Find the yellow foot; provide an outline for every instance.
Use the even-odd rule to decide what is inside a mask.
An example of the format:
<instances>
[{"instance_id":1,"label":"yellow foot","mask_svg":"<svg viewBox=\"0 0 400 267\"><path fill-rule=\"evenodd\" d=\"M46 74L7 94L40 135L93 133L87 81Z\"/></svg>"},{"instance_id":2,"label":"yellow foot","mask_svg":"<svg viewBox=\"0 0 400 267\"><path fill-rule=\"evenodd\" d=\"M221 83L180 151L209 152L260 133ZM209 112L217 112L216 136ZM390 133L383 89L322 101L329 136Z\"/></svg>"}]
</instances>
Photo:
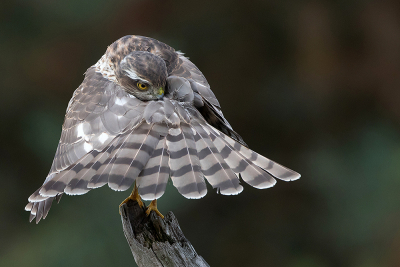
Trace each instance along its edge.
<instances>
[{"instance_id":1,"label":"yellow foot","mask_svg":"<svg viewBox=\"0 0 400 267\"><path fill-rule=\"evenodd\" d=\"M134 188L132 192L129 197L124 200L119 206L119 208L124 204L128 202L130 200L136 201L139 205L141 207L145 206L144 205L142 201L138 192L138 189L135 182Z\"/></svg>"},{"instance_id":2,"label":"yellow foot","mask_svg":"<svg viewBox=\"0 0 400 267\"><path fill-rule=\"evenodd\" d=\"M148 207L146 211L147 216L149 216L151 211L155 211L157 215L161 217L163 220L164 218L164 216L158 211L157 206L157 201L156 199L152 201Z\"/></svg>"}]
</instances>

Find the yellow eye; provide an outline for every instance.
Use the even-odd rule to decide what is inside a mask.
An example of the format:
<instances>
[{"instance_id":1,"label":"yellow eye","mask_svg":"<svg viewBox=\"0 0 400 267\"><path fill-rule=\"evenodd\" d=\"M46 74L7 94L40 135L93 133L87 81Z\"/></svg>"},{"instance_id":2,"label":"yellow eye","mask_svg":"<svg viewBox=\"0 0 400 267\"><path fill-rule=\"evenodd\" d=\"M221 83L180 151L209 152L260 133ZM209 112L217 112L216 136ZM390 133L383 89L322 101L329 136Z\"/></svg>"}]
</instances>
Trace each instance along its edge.
<instances>
[{"instance_id":1,"label":"yellow eye","mask_svg":"<svg viewBox=\"0 0 400 267\"><path fill-rule=\"evenodd\" d=\"M141 90L146 90L148 87L146 84L139 82L137 82L137 88Z\"/></svg>"}]
</instances>

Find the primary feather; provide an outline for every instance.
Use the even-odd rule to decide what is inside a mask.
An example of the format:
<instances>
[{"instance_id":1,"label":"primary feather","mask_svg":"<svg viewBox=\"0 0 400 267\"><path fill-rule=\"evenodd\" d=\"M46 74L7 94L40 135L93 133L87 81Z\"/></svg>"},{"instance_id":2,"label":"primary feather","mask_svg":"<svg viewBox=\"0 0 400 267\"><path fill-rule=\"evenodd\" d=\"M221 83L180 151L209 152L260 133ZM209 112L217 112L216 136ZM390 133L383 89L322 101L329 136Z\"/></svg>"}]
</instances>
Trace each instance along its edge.
<instances>
[{"instance_id":1,"label":"primary feather","mask_svg":"<svg viewBox=\"0 0 400 267\"><path fill-rule=\"evenodd\" d=\"M182 195L188 198L201 198L207 193L205 179L220 193L226 195L238 194L243 190L239 177L249 184L257 188L268 188L275 184L275 178L287 181L299 179L299 174L260 155L249 149L241 137L232 128L224 117L219 103L205 78L198 68L179 52L167 45L151 38L136 36L125 36L109 46L104 56L93 66L88 69L83 82L74 93L67 109L60 140L50 172L42 186L31 195L25 209L30 212L30 222L35 218L37 223L46 217L54 199L58 201L63 194L78 195L107 184L114 190L127 190L136 179L140 196L147 201L159 198L164 194L169 177L174 185ZM138 92L136 79L142 83L147 82L148 91Z\"/></svg>"}]
</instances>

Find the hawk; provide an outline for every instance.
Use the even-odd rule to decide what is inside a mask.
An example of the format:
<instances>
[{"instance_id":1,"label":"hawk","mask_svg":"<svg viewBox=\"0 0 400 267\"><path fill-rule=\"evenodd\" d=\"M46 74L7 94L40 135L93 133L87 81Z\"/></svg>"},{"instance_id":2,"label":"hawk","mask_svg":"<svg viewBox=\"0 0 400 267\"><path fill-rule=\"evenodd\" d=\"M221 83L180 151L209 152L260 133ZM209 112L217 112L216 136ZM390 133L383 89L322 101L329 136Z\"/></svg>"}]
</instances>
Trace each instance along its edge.
<instances>
[{"instance_id":1,"label":"hawk","mask_svg":"<svg viewBox=\"0 0 400 267\"><path fill-rule=\"evenodd\" d=\"M123 37L111 44L98 62L86 71L84 80L74 93L68 105L57 150L49 173L42 186L31 195L25 210L30 212L30 222L36 217L36 223L46 217L54 199L59 201L62 194L80 195L106 184L112 189L119 191L127 190L135 182L134 190L128 199L136 199L141 204L140 198L152 201L146 214L153 210L162 216L157 209L156 200L164 194L169 177L177 189L184 197L192 199L202 198L208 192L205 180L222 195L237 195L243 190L239 178L256 188L262 189L271 187L277 182L274 178L290 181L300 178L299 174L250 150L239 134L234 131L224 116L219 103L202 72L182 53L163 43L151 38L133 35Z\"/></svg>"}]
</instances>

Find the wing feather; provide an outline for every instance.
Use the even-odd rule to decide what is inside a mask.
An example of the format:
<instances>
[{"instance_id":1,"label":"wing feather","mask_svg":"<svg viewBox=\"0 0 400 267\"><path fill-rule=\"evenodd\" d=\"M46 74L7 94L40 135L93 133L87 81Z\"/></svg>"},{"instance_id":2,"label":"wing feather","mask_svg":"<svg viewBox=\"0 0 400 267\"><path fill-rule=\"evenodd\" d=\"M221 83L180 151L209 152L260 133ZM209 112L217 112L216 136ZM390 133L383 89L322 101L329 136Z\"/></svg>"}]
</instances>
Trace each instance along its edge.
<instances>
[{"instance_id":1,"label":"wing feather","mask_svg":"<svg viewBox=\"0 0 400 267\"><path fill-rule=\"evenodd\" d=\"M92 151L83 157L64 171L60 173L55 174L53 178L48 181L44 184L39 192L43 196L49 197L53 197L59 194L65 192L69 194L82 194L87 192L83 186L80 190L75 192L65 191L66 188L69 184L75 177L78 172L82 170L84 166L92 160L95 156L96 151ZM78 181L75 179L71 184L76 184Z\"/></svg>"},{"instance_id":2,"label":"wing feather","mask_svg":"<svg viewBox=\"0 0 400 267\"><path fill-rule=\"evenodd\" d=\"M207 133L199 123L195 121L192 121L192 124L197 135L194 135L197 149L202 171L207 180L214 188L218 188L220 193L226 195L238 194L243 191L243 187L239 184L239 180L237 176L229 167L221 156L219 152L211 140Z\"/></svg>"},{"instance_id":3,"label":"wing feather","mask_svg":"<svg viewBox=\"0 0 400 267\"><path fill-rule=\"evenodd\" d=\"M267 188L271 187L275 185L276 181L271 175L260 168L247 159L233 148L230 144L223 139L218 136L217 131L219 131L209 126L208 127L209 135L218 150L225 161L234 172L240 174L243 180L247 183L254 187L261 189Z\"/></svg>"},{"instance_id":4,"label":"wing feather","mask_svg":"<svg viewBox=\"0 0 400 267\"><path fill-rule=\"evenodd\" d=\"M169 156L169 164L171 172L171 177L173 184L184 197L188 198L201 198L207 193L206 185L204 181L196 148L193 135L192 135L190 127L185 123L181 123L179 128L170 128L169 133L167 136L167 143Z\"/></svg>"},{"instance_id":5,"label":"wing feather","mask_svg":"<svg viewBox=\"0 0 400 267\"><path fill-rule=\"evenodd\" d=\"M57 151L50 171L43 185L30 196L28 200L32 202L31 213L35 215L39 208L38 216L34 216L38 220L46 216L54 197L65 192L69 194L84 194L92 188L101 186L95 174L94 170L107 163L108 157L114 150L124 136L125 129L133 129L141 121L144 110L148 104L130 96L118 85L106 79L99 73L95 72L95 68L91 66L86 73L85 79L75 92L68 106ZM35 204L43 201L41 205Z\"/></svg>"},{"instance_id":6,"label":"wing feather","mask_svg":"<svg viewBox=\"0 0 400 267\"><path fill-rule=\"evenodd\" d=\"M107 157L102 157L102 162L98 166L96 173L92 178L89 183L89 186L94 185L95 188L100 187L108 183L109 175L109 173L112 167L115 156L129 139L133 132L133 128L132 130L126 132L119 136L118 137L114 147L105 155Z\"/></svg>"},{"instance_id":7,"label":"wing feather","mask_svg":"<svg viewBox=\"0 0 400 267\"><path fill-rule=\"evenodd\" d=\"M125 190L130 187L147 163L160 139L160 134L153 130L154 124L150 125L146 123L142 123L138 128L134 130L125 144L118 152L113 160L112 166L110 168L108 184L110 188L119 191Z\"/></svg>"},{"instance_id":8,"label":"wing feather","mask_svg":"<svg viewBox=\"0 0 400 267\"><path fill-rule=\"evenodd\" d=\"M252 162L266 171L276 178L286 181L293 181L298 179L302 176L300 174L271 160L259 154L240 144L223 133L216 131L215 133L222 138L228 143L237 151L242 155L248 160Z\"/></svg>"},{"instance_id":9,"label":"wing feather","mask_svg":"<svg viewBox=\"0 0 400 267\"><path fill-rule=\"evenodd\" d=\"M139 193L144 200L152 200L160 198L164 194L170 173L170 169L168 164L169 158L166 135L168 131L165 125L161 137L161 138L156 147L150 159L144 168L139 175L137 182Z\"/></svg>"}]
</instances>

